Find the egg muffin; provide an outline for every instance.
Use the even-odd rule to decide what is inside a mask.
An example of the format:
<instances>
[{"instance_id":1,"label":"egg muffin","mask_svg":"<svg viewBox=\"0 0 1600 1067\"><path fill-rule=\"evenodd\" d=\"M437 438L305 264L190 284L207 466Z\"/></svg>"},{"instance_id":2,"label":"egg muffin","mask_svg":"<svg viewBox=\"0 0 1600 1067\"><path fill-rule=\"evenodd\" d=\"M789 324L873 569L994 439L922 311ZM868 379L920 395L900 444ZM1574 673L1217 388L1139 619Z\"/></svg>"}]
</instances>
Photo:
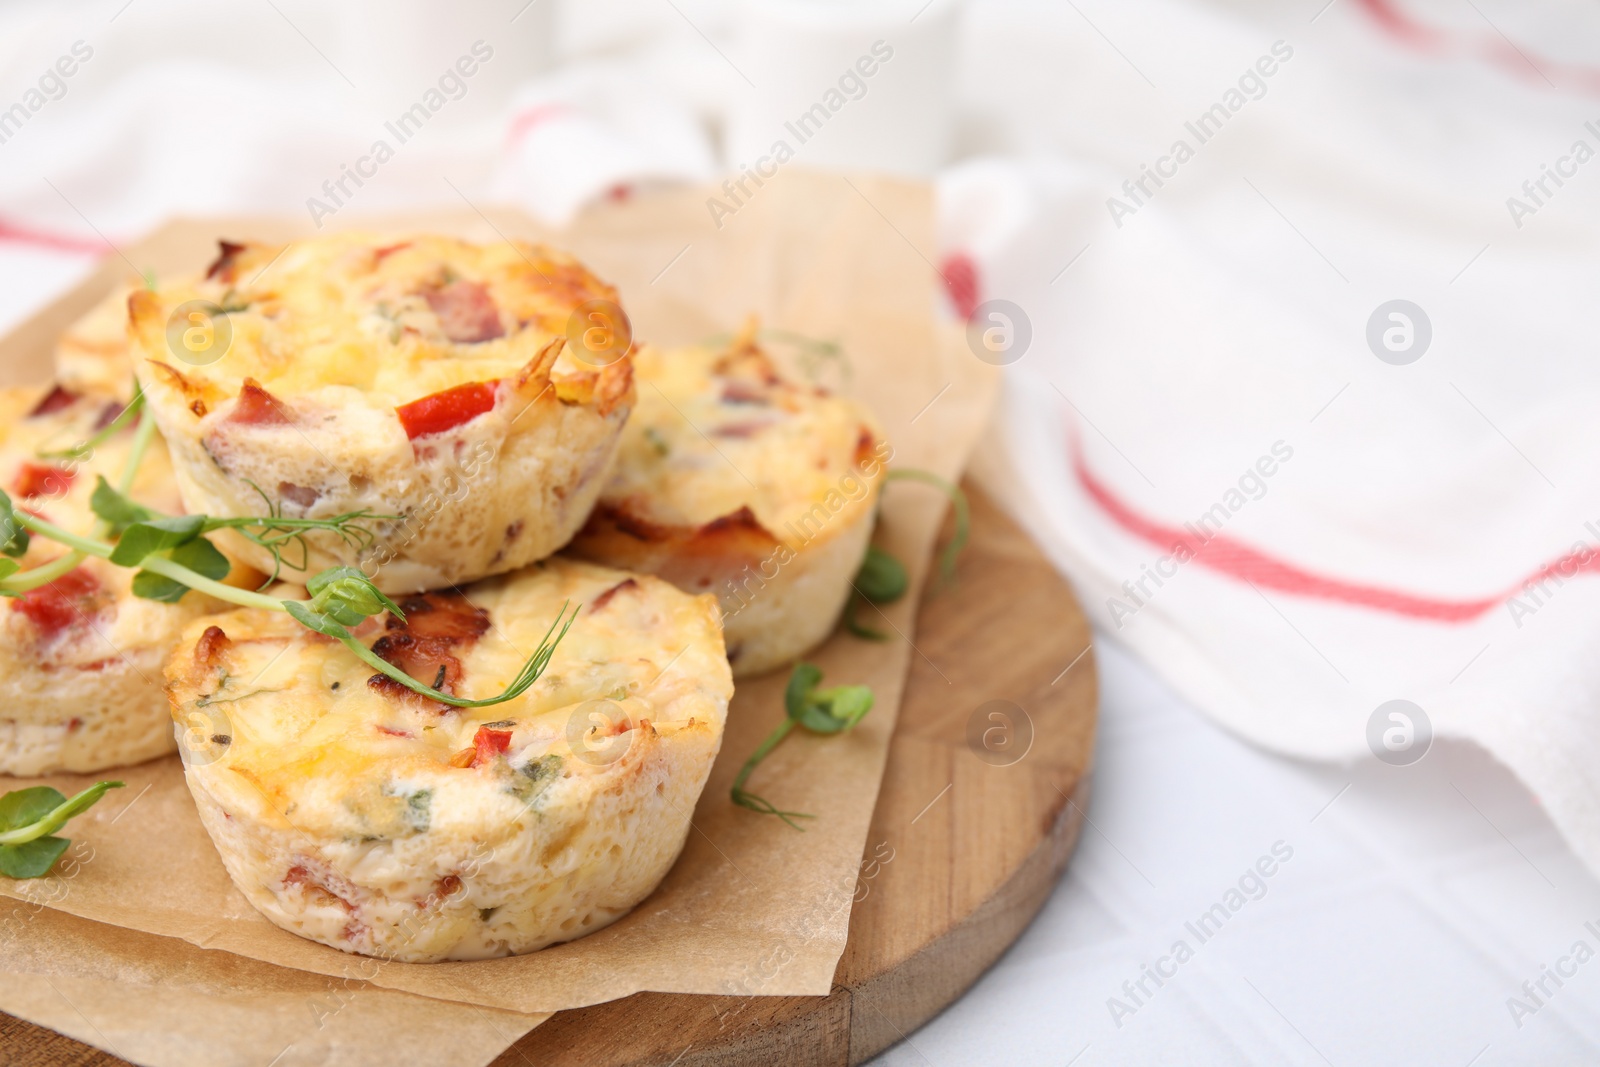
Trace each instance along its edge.
<instances>
[{"instance_id":1,"label":"egg muffin","mask_svg":"<svg viewBox=\"0 0 1600 1067\"><path fill-rule=\"evenodd\" d=\"M322 518L360 511L392 518L372 526L375 540L355 542L325 531L314 536L306 573L286 575L300 581L331 565L359 566L387 593L404 593L451 586L517 568L555 552L581 526L604 484L634 398L630 332L613 290L561 252L515 243L476 245L442 236L393 239L344 233L278 247L227 244L203 277L131 294L128 303L136 372L172 453L181 492L191 510L228 517L264 514ZM222 545L262 568L269 562L257 547L234 538Z\"/></svg>"},{"instance_id":2,"label":"egg muffin","mask_svg":"<svg viewBox=\"0 0 1600 1067\"><path fill-rule=\"evenodd\" d=\"M31 776L63 771L88 772L142 761L173 751L174 739L160 670L187 622L215 606L194 592L175 605L133 597L133 571L91 557L48 583L0 602L0 773ZM123 429L82 458L52 456L86 441L120 414L123 402L105 395L81 395L56 385L47 389L0 389L0 482L15 506L78 534L91 534L96 523L88 503L99 473L115 483L130 451L133 431ZM144 457L130 495L146 505L172 514L183 511L164 445L156 437ZM20 563L25 572L69 554L65 547L35 535Z\"/></svg>"},{"instance_id":3,"label":"egg muffin","mask_svg":"<svg viewBox=\"0 0 1600 1067\"><path fill-rule=\"evenodd\" d=\"M871 414L858 403L783 377L749 331L725 348L641 349L636 357L640 400L624 435L618 463L591 517L571 546L572 554L605 564L659 576L688 592L715 592L723 609L728 652L735 676L750 675L788 663L828 637L845 605L872 532L877 495L892 451Z\"/></svg>"},{"instance_id":4,"label":"egg muffin","mask_svg":"<svg viewBox=\"0 0 1600 1067\"><path fill-rule=\"evenodd\" d=\"M189 627L166 672L190 787L204 822L236 886L262 914L284 929L341 950L410 962L475 959L528 952L598 930L624 915L651 892L676 860L720 742L732 685L715 598L688 596L664 582L575 561L556 559L458 591L401 597L405 618L369 619L357 635L373 652L440 690L473 700L502 693L567 602L582 608L541 678L521 697L477 710L456 708L415 693L367 665L342 645L274 612L246 609L200 619Z\"/></svg>"},{"instance_id":5,"label":"egg muffin","mask_svg":"<svg viewBox=\"0 0 1600 1067\"><path fill-rule=\"evenodd\" d=\"M58 340L55 351L55 378L63 388L78 393L93 393L126 400L131 396L133 385L133 366L127 338L128 309L127 302L133 286L123 284L115 286L110 293L64 332Z\"/></svg>"}]
</instances>

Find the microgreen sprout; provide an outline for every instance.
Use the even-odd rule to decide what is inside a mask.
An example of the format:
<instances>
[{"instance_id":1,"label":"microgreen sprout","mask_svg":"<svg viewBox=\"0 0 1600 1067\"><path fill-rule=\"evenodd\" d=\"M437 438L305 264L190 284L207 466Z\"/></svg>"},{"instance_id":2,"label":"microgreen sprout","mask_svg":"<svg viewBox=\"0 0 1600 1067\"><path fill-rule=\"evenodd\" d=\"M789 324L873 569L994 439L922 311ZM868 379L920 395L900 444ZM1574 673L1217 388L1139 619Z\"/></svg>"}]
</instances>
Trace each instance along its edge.
<instances>
[{"instance_id":1,"label":"microgreen sprout","mask_svg":"<svg viewBox=\"0 0 1600 1067\"><path fill-rule=\"evenodd\" d=\"M33 879L47 874L70 844L70 839L54 836L69 820L91 807L111 789L124 786L121 781L100 781L69 799L52 787L41 786L8 792L0 798L0 875L15 879Z\"/></svg>"},{"instance_id":2,"label":"microgreen sprout","mask_svg":"<svg viewBox=\"0 0 1600 1067\"><path fill-rule=\"evenodd\" d=\"M873 544L868 550L853 582L856 593L847 606L843 620L845 628L855 636L876 641L887 640L888 635L862 624L856 616L861 601L876 605L894 602L904 595L909 585L907 573L903 565L887 551ZM935 592L954 582L957 563L970 538L970 506L963 490L927 470L909 468L893 470L886 475L886 482L901 480L920 481L938 488L949 498L954 515L954 533L940 556L938 577Z\"/></svg>"},{"instance_id":3,"label":"microgreen sprout","mask_svg":"<svg viewBox=\"0 0 1600 1067\"><path fill-rule=\"evenodd\" d=\"M796 726L816 734L827 735L843 733L855 727L872 709L875 696L869 687L857 685L818 689L824 673L814 665L802 662L795 665L785 692L786 717L744 763L731 787L731 798L735 804L763 814L775 815L795 829L803 829L793 820L815 816L780 809L768 800L747 791L744 787L753 771Z\"/></svg>"},{"instance_id":4,"label":"microgreen sprout","mask_svg":"<svg viewBox=\"0 0 1600 1067\"><path fill-rule=\"evenodd\" d=\"M534 652L504 692L484 699L465 699L437 689L443 678L428 686L377 655L351 632L372 616L387 612L404 621L403 611L362 572L354 567L333 567L309 578L307 600L283 599L222 584L230 570L229 561L204 535L219 529L307 529L290 523L335 523L331 520L295 520L272 516L252 519L215 519L202 515L166 516L135 502L101 478L91 497L91 508L100 520L96 537L75 534L39 517L16 509L7 495L0 490L0 594L16 596L63 574L58 561L18 574L16 560L26 553L31 537L42 537L71 549L66 559L76 562L91 556L137 571L132 585L135 596L174 603L191 590L240 606L285 612L308 628L335 639L378 672L421 695L454 707L486 707L512 700L526 692L545 671L555 651L577 617L578 610L565 603ZM48 570L57 572L41 580L37 576ZM109 534L115 542L100 539Z\"/></svg>"},{"instance_id":5,"label":"microgreen sprout","mask_svg":"<svg viewBox=\"0 0 1600 1067\"><path fill-rule=\"evenodd\" d=\"M283 516L281 504L271 498L254 483L249 481L250 486L262 497L268 512L266 519L252 518L213 520L212 529L231 528L271 554L274 562L273 570L262 587L276 581L285 565L283 550L286 545L293 545L298 551L298 563L291 561L286 564L290 569L303 572L308 570L310 547L305 535L309 531L320 530L333 532L350 548L362 552L374 542L375 535L366 523L398 520L399 516L377 514L365 509L325 518L296 518Z\"/></svg>"}]
</instances>

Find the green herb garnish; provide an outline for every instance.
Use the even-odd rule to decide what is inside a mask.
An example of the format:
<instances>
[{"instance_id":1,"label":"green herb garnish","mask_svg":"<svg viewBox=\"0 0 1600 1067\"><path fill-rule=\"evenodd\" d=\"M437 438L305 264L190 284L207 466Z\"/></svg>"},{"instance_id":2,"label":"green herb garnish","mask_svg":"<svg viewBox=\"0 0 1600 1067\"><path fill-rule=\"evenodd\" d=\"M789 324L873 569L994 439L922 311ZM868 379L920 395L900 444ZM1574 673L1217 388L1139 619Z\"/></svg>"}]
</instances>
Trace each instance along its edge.
<instances>
[{"instance_id":1,"label":"green herb garnish","mask_svg":"<svg viewBox=\"0 0 1600 1067\"><path fill-rule=\"evenodd\" d=\"M121 781L101 781L69 799L53 788L42 786L9 792L0 798L0 875L15 879L33 879L47 874L70 844L70 839L52 836L71 819L90 808L109 790L124 786Z\"/></svg>"},{"instance_id":2,"label":"green herb garnish","mask_svg":"<svg viewBox=\"0 0 1600 1067\"><path fill-rule=\"evenodd\" d=\"M577 616L579 608L568 617L565 603L537 648L510 685L496 697L470 701L439 690L442 678L427 686L375 654L350 632L371 616L387 612L404 619L401 609L356 567L333 567L307 581L308 600L282 599L221 584L230 569L227 559L203 535L221 528L273 530L295 522L294 530L310 528L304 524L334 524L340 520L294 520L278 517L217 520L206 516L163 516L129 499L101 479L90 501L99 520L99 533L117 536L114 543L74 534L40 518L17 510L0 490L0 539L0 552L21 556L30 535L43 537L72 549L65 560L17 574L0 570L0 594L17 595L61 575L89 555L137 570L132 591L142 598L174 603L191 589L239 606L285 612L310 629L334 638L381 674L430 699L456 707L486 707L512 700L526 692L540 677Z\"/></svg>"},{"instance_id":3,"label":"green herb garnish","mask_svg":"<svg viewBox=\"0 0 1600 1067\"><path fill-rule=\"evenodd\" d=\"M75 462L83 462L91 458L97 449L136 420L145 404L142 391L135 382L135 391L131 400L111 422L88 438L67 449L55 451L40 450L36 454L39 459Z\"/></svg>"},{"instance_id":4,"label":"green herb garnish","mask_svg":"<svg viewBox=\"0 0 1600 1067\"><path fill-rule=\"evenodd\" d=\"M31 539L29 532L21 522L8 494L0 489L0 554L13 559L19 559L27 553Z\"/></svg>"},{"instance_id":5,"label":"green herb garnish","mask_svg":"<svg viewBox=\"0 0 1600 1067\"><path fill-rule=\"evenodd\" d=\"M851 599L845 611L843 623L848 632L860 638L878 641L888 640L888 635L862 624L856 616L862 601L876 605L894 602L904 595L910 583L904 565L886 551L874 545L869 547L853 583L858 596ZM955 533L941 554L936 592L954 582L957 563L970 538L970 507L964 491L927 470L913 469L895 469L886 475L886 481L915 480L930 484L944 492L950 500L955 518Z\"/></svg>"},{"instance_id":6,"label":"green herb garnish","mask_svg":"<svg viewBox=\"0 0 1600 1067\"><path fill-rule=\"evenodd\" d=\"M852 598L845 614L844 624L847 630L855 636L870 640L885 641L889 635L865 626L856 618L860 599L876 605L896 601L905 594L909 584L909 578L903 565L891 554L875 545L870 545L853 582L854 588L860 598Z\"/></svg>"},{"instance_id":7,"label":"green herb garnish","mask_svg":"<svg viewBox=\"0 0 1600 1067\"><path fill-rule=\"evenodd\" d=\"M814 665L802 662L795 665L785 695L786 717L745 762L732 785L731 796L734 803L760 813L775 815L795 829L803 829L793 819L815 817L807 814L781 810L769 801L745 790L744 785L758 764L797 726L814 733L826 735L843 733L853 728L871 711L875 697L868 686L843 686L822 690L817 688L823 677L822 671Z\"/></svg>"},{"instance_id":8,"label":"green herb garnish","mask_svg":"<svg viewBox=\"0 0 1600 1067\"><path fill-rule=\"evenodd\" d=\"M941 588L953 582L959 557L966 547L970 538L970 506L966 496L959 487L928 471L914 468L890 470L886 476L886 483L901 480L919 481L937 488L948 497L954 514L954 531L950 541L945 547L940 557L938 583Z\"/></svg>"}]
</instances>

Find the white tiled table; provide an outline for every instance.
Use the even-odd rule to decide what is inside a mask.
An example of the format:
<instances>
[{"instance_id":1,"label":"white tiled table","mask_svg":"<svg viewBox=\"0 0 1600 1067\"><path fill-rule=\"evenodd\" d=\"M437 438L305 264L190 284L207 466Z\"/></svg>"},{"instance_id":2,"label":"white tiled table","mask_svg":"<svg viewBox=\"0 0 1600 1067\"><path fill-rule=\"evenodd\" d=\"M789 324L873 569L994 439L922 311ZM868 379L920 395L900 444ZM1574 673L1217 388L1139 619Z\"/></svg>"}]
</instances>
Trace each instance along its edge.
<instances>
[{"instance_id":1,"label":"white tiled table","mask_svg":"<svg viewBox=\"0 0 1600 1067\"><path fill-rule=\"evenodd\" d=\"M1437 1064L1447 1067L1600 1063L1600 956L1582 965L1518 1028L1506 1002L1581 939L1600 954L1600 940L1583 926L1600 920L1600 884L1578 864L1521 784L1477 748L1440 743L1417 765L1397 769L1369 760L1344 768L1279 759L1231 736L1192 710L1116 644L1097 641L1103 696L1091 817L1066 876L1033 926L971 993L876 1062L882 1065L1065 1064ZM1280 840L1293 856L1203 945L1187 928ZM1195 953L1136 1009L1114 1024L1108 999L1134 1004L1121 989L1183 939Z\"/></svg>"}]
</instances>

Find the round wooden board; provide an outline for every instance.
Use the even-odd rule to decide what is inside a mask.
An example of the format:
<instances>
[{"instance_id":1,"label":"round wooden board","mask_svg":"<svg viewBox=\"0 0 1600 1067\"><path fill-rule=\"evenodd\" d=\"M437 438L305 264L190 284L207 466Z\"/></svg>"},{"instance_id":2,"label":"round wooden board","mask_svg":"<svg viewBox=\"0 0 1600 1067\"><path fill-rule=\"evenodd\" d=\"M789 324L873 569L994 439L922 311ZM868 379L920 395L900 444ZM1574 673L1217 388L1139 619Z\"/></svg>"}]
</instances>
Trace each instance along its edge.
<instances>
[{"instance_id":1,"label":"round wooden board","mask_svg":"<svg viewBox=\"0 0 1600 1067\"><path fill-rule=\"evenodd\" d=\"M1069 588L1029 539L981 493L968 486L973 508L972 540L957 584L921 605L909 680L867 844L845 952L827 997L726 997L640 994L613 1003L559 1013L496 1059L494 1067L537 1064L541 1067L702 1067L756 1063L832 1067L859 1063L907 1037L964 992L1018 937L1048 898L1077 840L1088 793L1098 696L1089 627ZM122 1061L46 1029L0 1014L0 1062L80 1067L105 1067ZM991 700L1014 703L1013 744L1032 738L1015 763L982 748Z\"/></svg>"}]
</instances>

